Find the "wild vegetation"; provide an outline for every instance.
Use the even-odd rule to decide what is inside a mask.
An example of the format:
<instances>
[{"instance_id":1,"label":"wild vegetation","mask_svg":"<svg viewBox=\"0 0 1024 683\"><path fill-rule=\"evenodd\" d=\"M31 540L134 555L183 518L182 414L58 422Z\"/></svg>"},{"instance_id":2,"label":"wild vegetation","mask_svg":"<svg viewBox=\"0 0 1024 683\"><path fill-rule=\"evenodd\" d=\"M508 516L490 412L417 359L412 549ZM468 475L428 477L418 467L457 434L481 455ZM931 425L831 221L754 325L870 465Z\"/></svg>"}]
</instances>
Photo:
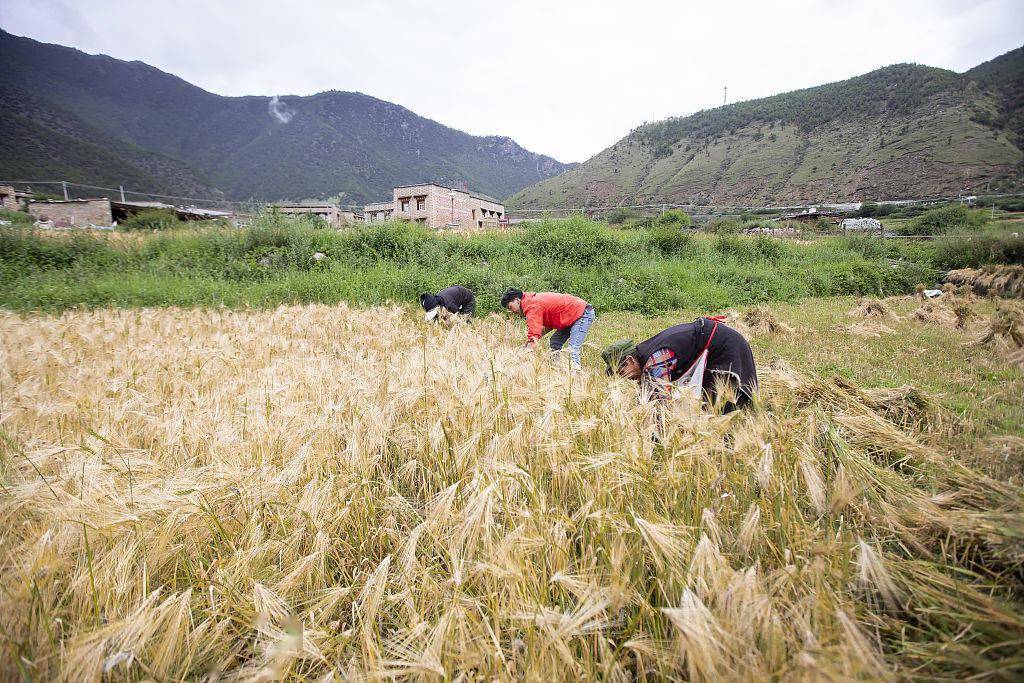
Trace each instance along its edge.
<instances>
[{"instance_id":1,"label":"wild vegetation","mask_svg":"<svg viewBox=\"0 0 1024 683\"><path fill-rule=\"evenodd\" d=\"M887 386L869 389L784 362L865 357L869 364L911 345L945 358L964 354L1010 394L1024 382L1019 371L970 341L974 331L931 326L892 312L900 334L863 341L889 350L862 354L831 307L771 308L743 320L781 319L756 334L763 388L757 409L725 416L668 410L659 442L652 439L655 406L638 402L635 385L595 372L592 348L583 372L567 374L561 363L517 350L522 331L498 318L451 330L424 325L404 307L355 310L343 305L281 307L264 311L213 309L79 310L55 316L0 313L0 522L0 612L2 677L116 679L395 677L575 680L876 679L894 676L1013 679L1024 673L1021 573L1024 551L1021 488L989 477L957 459L962 422L1013 398L974 403L965 418L925 392L897 384L917 369L918 357L877 368ZM638 334L655 323L613 316L594 327L600 335ZM789 355L789 341L808 352Z\"/></svg>"},{"instance_id":2,"label":"wild vegetation","mask_svg":"<svg viewBox=\"0 0 1024 683\"><path fill-rule=\"evenodd\" d=\"M730 234L694 235L676 223L622 231L582 219L544 222L510 234L447 236L405 224L376 225L341 232L312 228L306 223L267 213L246 229L218 227L125 234L51 234L11 225L0 229L0 304L11 308L59 310L80 305L270 305L307 302L372 304L414 300L418 293L460 282L478 293L481 311L496 310L499 293L512 284L528 289L572 291L590 300L600 311L627 310L649 313L689 307L710 311L733 305L825 295L911 293L918 283L935 283L945 269L1021 260L1024 240L1000 233L970 237L954 234L926 245L858 236L829 238L806 243Z\"/></svg>"},{"instance_id":3,"label":"wild vegetation","mask_svg":"<svg viewBox=\"0 0 1024 683\"><path fill-rule=\"evenodd\" d=\"M936 208L924 212L907 223L902 224L898 229L898 234L915 235L934 235L947 233L956 230L975 231L984 226L989 220L989 213L983 210L972 210L960 204L954 204Z\"/></svg>"}]
</instances>

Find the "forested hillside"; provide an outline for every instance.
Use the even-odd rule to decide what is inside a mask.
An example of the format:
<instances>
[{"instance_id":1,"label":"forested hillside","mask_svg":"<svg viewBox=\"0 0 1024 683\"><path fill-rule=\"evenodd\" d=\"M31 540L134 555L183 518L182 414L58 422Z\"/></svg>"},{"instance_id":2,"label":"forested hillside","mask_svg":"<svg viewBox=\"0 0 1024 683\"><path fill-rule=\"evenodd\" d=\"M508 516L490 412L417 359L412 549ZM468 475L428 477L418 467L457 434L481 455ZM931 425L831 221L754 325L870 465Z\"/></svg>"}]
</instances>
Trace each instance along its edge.
<instances>
[{"instance_id":1,"label":"forested hillside","mask_svg":"<svg viewBox=\"0 0 1024 683\"><path fill-rule=\"evenodd\" d=\"M215 186L234 199L296 199L334 196L346 203L360 203L389 196L393 185L424 181L466 185L481 192L501 198L572 166L526 150L508 137L470 135L419 116L403 107L359 93L331 91L305 97L222 97L140 62L128 62L14 36L0 30L0 48L4 66L0 74L5 103L0 110L0 126L15 139L5 141L3 176L55 175L61 179L87 178L150 188L169 188L216 194ZM36 120L56 117L62 120L57 127ZM148 152L144 161L134 157Z\"/></svg>"}]
</instances>

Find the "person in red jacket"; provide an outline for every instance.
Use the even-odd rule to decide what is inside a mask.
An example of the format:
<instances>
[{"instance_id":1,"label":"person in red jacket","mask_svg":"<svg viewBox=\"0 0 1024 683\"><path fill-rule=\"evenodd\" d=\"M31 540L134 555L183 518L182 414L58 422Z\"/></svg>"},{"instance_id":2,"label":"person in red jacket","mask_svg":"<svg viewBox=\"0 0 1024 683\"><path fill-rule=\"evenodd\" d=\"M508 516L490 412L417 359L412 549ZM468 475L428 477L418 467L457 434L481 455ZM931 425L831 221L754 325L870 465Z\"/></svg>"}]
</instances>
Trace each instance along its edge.
<instances>
[{"instance_id":1,"label":"person in red jacket","mask_svg":"<svg viewBox=\"0 0 1024 683\"><path fill-rule=\"evenodd\" d=\"M596 317L595 308L582 299L571 295L551 292L525 292L511 287L502 296L501 305L513 314L525 316L527 324L527 348L533 349L540 338L548 332L554 330L550 340L551 351L559 351L568 343L572 363L575 368L580 367L580 353L587 334Z\"/></svg>"}]
</instances>

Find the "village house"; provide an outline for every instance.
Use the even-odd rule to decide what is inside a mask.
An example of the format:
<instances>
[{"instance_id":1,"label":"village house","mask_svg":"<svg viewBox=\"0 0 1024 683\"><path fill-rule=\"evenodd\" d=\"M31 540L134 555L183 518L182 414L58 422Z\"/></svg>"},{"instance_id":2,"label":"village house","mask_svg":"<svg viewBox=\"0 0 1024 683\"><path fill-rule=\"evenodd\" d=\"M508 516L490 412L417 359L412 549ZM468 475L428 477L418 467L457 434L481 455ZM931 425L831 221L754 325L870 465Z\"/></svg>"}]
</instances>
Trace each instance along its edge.
<instances>
[{"instance_id":1,"label":"village house","mask_svg":"<svg viewBox=\"0 0 1024 683\"><path fill-rule=\"evenodd\" d=\"M388 201L369 204L364 207L364 222L369 223L382 222L390 220L391 215L393 211L393 202Z\"/></svg>"},{"instance_id":2,"label":"village house","mask_svg":"<svg viewBox=\"0 0 1024 683\"><path fill-rule=\"evenodd\" d=\"M358 221L355 212L340 209L340 207L330 204L298 203L291 204L283 203L271 204L271 208L282 214L292 216L300 216L309 215L316 216L322 219L331 227L340 228L346 225L353 225Z\"/></svg>"},{"instance_id":3,"label":"village house","mask_svg":"<svg viewBox=\"0 0 1024 683\"><path fill-rule=\"evenodd\" d=\"M71 227L86 228L90 226L110 227L113 223L111 203L108 198L95 198L93 199L76 199L61 201L56 200L48 201L29 201L28 208L28 213L38 221L53 223L54 227L67 228Z\"/></svg>"},{"instance_id":4,"label":"village house","mask_svg":"<svg viewBox=\"0 0 1024 683\"><path fill-rule=\"evenodd\" d=\"M504 206L496 200L483 194L461 189L447 187L433 183L424 183L394 187L392 201L369 204L364 208L364 221L370 223L391 220L402 220L419 223L435 229L449 228L465 230L478 230L498 227L507 223Z\"/></svg>"},{"instance_id":5,"label":"village house","mask_svg":"<svg viewBox=\"0 0 1024 683\"><path fill-rule=\"evenodd\" d=\"M18 194L12 186L0 186L0 208L14 211L19 210Z\"/></svg>"}]
</instances>

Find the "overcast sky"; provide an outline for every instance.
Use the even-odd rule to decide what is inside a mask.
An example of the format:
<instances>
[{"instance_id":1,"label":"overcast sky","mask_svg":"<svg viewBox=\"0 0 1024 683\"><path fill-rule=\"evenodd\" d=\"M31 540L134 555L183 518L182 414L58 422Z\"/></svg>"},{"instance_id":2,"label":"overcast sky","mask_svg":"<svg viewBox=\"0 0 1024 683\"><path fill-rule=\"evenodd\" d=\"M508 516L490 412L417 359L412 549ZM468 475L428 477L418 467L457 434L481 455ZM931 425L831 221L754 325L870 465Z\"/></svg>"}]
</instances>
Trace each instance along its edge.
<instances>
[{"instance_id":1,"label":"overcast sky","mask_svg":"<svg viewBox=\"0 0 1024 683\"><path fill-rule=\"evenodd\" d=\"M961 71L1024 44L1024 0L786 0L738 2L555 0L454 1L314 0L176 0L167 2L100 0L1 0L0 26L12 33L129 60L141 60L218 94L229 95L305 95L331 89L358 91L403 105L419 114L471 133L508 135L527 148L566 161L583 161L619 139L640 123L721 105L725 85L731 102L844 79L895 62L914 62Z\"/></svg>"}]
</instances>

